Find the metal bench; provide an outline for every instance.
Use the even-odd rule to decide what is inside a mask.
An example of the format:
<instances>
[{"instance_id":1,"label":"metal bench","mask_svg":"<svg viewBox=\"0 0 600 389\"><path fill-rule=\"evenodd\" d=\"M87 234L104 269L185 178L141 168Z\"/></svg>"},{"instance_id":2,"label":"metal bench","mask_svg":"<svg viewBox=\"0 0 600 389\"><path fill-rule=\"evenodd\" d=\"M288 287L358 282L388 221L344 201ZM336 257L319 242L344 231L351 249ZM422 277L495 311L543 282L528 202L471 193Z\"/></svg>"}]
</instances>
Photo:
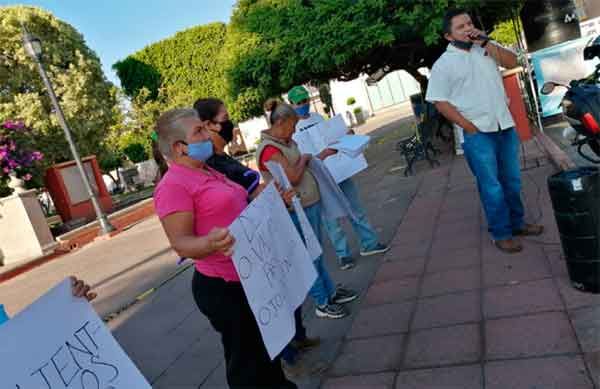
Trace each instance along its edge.
<instances>
[{"instance_id":1,"label":"metal bench","mask_svg":"<svg viewBox=\"0 0 600 389\"><path fill-rule=\"evenodd\" d=\"M439 161L434 157L442 152L435 148L432 142L435 134L439 130L440 124L439 120L432 118L432 119L423 121L417 124L415 134L409 137L402 139L397 143L396 148L405 158L407 166L404 172L404 176L414 175L414 163L421 160L427 160L432 168L440 165Z\"/></svg>"}]
</instances>

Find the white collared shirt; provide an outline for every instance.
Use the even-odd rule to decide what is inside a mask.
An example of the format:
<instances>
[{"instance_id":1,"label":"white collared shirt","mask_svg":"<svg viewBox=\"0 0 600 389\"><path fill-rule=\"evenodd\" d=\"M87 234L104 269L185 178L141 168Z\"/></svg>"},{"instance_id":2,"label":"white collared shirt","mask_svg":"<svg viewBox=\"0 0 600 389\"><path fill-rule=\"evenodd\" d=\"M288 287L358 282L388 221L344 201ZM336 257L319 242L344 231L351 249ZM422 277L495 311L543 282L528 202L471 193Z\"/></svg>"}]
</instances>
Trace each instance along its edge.
<instances>
[{"instance_id":1,"label":"white collared shirt","mask_svg":"<svg viewBox=\"0 0 600 389\"><path fill-rule=\"evenodd\" d=\"M494 59L480 46L474 45L470 51L465 51L449 45L446 51L433 65L426 95L426 100L430 102L447 102L453 105L466 119L470 121L482 132L495 132L501 129L507 129L515 126L514 121L510 112L501 74ZM464 140L462 129L459 129L461 144Z\"/></svg>"}]
</instances>

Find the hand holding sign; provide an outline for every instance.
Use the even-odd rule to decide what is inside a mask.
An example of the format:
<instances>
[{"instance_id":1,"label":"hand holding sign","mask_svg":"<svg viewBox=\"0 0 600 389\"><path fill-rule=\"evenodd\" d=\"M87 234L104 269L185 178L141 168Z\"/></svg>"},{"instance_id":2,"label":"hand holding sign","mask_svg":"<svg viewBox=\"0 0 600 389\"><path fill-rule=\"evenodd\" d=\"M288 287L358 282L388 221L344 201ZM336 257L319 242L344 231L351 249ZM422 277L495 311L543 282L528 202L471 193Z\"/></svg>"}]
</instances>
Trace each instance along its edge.
<instances>
[{"instance_id":1,"label":"hand holding sign","mask_svg":"<svg viewBox=\"0 0 600 389\"><path fill-rule=\"evenodd\" d=\"M217 252L221 253L226 256L231 256L233 253L233 248L235 241L234 237L229 233L228 229L224 228L213 228L207 235L206 237L213 252Z\"/></svg>"},{"instance_id":2,"label":"hand holding sign","mask_svg":"<svg viewBox=\"0 0 600 389\"><path fill-rule=\"evenodd\" d=\"M90 292L91 287L83 282L85 281L80 280L73 276L69 277L71 278L72 293L74 297L84 298L88 301L94 300L97 296L97 294L93 292Z\"/></svg>"},{"instance_id":3,"label":"hand holding sign","mask_svg":"<svg viewBox=\"0 0 600 389\"><path fill-rule=\"evenodd\" d=\"M28 389L32 388L49 389L69 388L90 389L151 389L151 387L112 336L108 329L85 299L73 296L74 292L88 298L90 293L82 283L67 279L51 290L12 319L0 326L0 376L2 380L1 388L14 389Z\"/></svg>"}]
</instances>

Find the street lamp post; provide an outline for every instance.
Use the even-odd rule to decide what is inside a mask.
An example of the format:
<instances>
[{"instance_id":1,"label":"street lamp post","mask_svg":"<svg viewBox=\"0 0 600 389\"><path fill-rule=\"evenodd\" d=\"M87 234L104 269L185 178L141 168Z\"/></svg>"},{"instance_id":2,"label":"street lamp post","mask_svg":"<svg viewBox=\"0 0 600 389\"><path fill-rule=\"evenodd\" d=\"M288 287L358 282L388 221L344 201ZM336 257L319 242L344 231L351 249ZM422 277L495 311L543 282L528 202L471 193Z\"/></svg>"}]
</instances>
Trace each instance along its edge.
<instances>
[{"instance_id":1,"label":"street lamp post","mask_svg":"<svg viewBox=\"0 0 600 389\"><path fill-rule=\"evenodd\" d=\"M105 235L115 230L102 210L97 197L92 188L72 136L71 131L66 121L62 110L59 104L53 88L42 63L42 47L40 39L29 33L25 27L23 27L24 31L23 36L23 41L26 52L36 62L39 73L46 87L60 124L63 130L72 154L82 178L86 190L89 195L99 223L101 231L101 235Z\"/></svg>"}]
</instances>

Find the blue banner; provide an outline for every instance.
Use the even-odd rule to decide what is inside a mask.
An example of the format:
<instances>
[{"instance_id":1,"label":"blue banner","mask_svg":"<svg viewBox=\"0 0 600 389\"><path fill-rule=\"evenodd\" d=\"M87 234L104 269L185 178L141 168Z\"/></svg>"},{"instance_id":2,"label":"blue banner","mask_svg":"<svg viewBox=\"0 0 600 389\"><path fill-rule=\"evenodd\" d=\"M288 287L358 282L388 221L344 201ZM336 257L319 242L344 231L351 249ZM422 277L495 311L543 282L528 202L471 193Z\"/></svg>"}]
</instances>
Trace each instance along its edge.
<instances>
[{"instance_id":1,"label":"blue banner","mask_svg":"<svg viewBox=\"0 0 600 389\"><path fill-rule=\"evenodd\" d=\"M566 42L531 53L530 55L537 84L539 98L542 109L543 117L547 117L561 113L560 103L567 89L558 86L551 95L542 95L541 90L544 83L550 81L568 85L570 81L588 76L593 72L598 61L584 61L583 56L584 47L594 38L590 37L585 37Z\"/></svg>"}]
</instances>

